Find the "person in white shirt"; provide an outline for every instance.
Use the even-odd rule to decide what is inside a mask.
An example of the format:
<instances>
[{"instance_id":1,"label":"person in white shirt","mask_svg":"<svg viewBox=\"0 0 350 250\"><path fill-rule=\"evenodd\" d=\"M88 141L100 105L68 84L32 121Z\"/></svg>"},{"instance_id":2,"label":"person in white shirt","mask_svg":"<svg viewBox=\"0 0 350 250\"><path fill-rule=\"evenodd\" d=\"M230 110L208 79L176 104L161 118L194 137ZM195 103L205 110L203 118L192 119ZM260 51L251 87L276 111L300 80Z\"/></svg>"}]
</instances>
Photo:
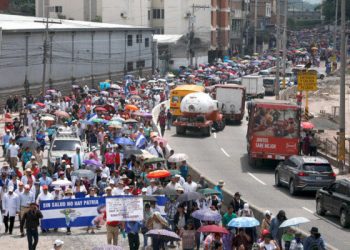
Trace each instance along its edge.
<instances>
[{"instance_id":1,"label":"person in white shirt","mask_svg":"<svg viewBox=\"0 0 350 250\"><path fill-rule=\"evenodd\" d=\"M62 189L59 187L55 187L53 192L51 192L52 198L54 200L59 200L63 199Z\"/></svg>"},{"instance_id":2,"label":"person in white shirt","mask_svg":"<svg viewBox=\"0 0 350 250\"><path fill-rule=\"evenodd\" d=\"M32 172L30 168L27 168L25 172L25 175L22 176L21 181L24 185L28 185L27 184L30 186L33 186L36 180L34 176L33 174L32 176Z\"/></svg>"},{"instance_id":3,"label":"person in white shirt","mask_svg":"<svg viewBox=\"0 0 350 250\"><path fill-rule=\"evenodd\" d=\"M278 244L275 240L272 239L272 235L270 234L266 234L268 235L264 235L264 241L259 244L260 249L269 250L280 250L280 248Z\"/></svg>"},{"instance_id":4,"label":"person in white shirt","mask_svg":"<svg viewBox=\"0 0 350 250\"><path fill-rule=\"evenodd\" d=\"M157 185L157 181L154 179L150 179L150 184L147 188L146 195L153 195L156 190L158 189Z\"/></svg>"},{"instance_id":5,"label":"person in white shirt","mask_svg":"<svg viewBox=\"0 0 350 250\"><path fill-rule=\"evenodd\" d=\"M186 181L183 185L184 191L185 193L190 192L196 192L197 190L198 184L196 182L192 181L192 177L193 176L189 175L187 177L187 183Z\"/></svg>"},{"instance_id":6,"label":"person in white shirt","mask_svg":"<svg viewBox=\"0 0 350 250\"><path fill-rule=\"evenodd\" d=\"M81 148L78 145L76 148L76 152L71 158L71 162L74 168L74 170L77 170L81 168L84 160L84 154L81 152L80 151Z\"/></svg>"},{"instance_id":7,"label":"person in white shirt","mask_svg":"<svg viewBox=\"0 0 350 250\"><path fill-rule=\"evenodd\" d=\"M18 156L20 148L16 143L17 142L13 139L12 138L11 143L8 147L8 153L10 161L9 162L12 169L16 167L18 162Z\"/></svg>"},{"instance_id":8,"label":"person in white shirt","mask_svg":"<svg viewBox=\"0 0 350 250\"><path fill-rule=\"evenodd\" d=\"M123 181L119 181L117 187L114 187L112 191L112 195L115 196L119 195L123 195L124 191L124 183Z\"/></svg>"},{"instance_id":9,"label":"person in white shirt","mask_svg":"<svg viewBox=\"0 0 350 250\"><path fill-rule=\"evenodd\" d=\"M42 191L38 196L36 202L39 206L40 202L40 201L53 200L53 196L48 191L48 187L47 185L43 185L42 187Z\"/></svg>"},{"instance_id":10,"label":"person in white shirt","mask_svg":"<svg viewBox=\"0 0 350 250\"><path fill-rule=\"evenodd\" d=\"M18 188L14 191L18 196L22 193L24 192L24 186L23 182L19 181L21 182L18 182Z\"/></svg>"},{"instance_id":11,"label":"person in white shirt","mask_svg":"<svg viewBox=\"0 0 350 250\"><path fill-rule=\"evenodd\" d=\"M35 197L34 193L30 192L31 188L31 186L27 184L24 187L24 191L21 193L19 197L20 201L20 217L23 218L23 216L29 209L30 204L35 202ZM23 225L21 223L20 227L21 233L21 237L24 237Z\"/></svg>"},{"instance_id":12,"label":"person in white shirt","mask_svg":"<svg viewBox=\"0 0 350 250\"><path fill-rule=\"evenodd\" d=\"M171 177L171 181L166 185L166 188L171 189L176 191L179 187L183 187L177 182L179 182L180 176L181 175L175 175Z\"/></svg>"},{"instance_id":13,"label":"person in white shirt","mask_svg":"<svg viewBox=\"0 0 350 250\"><path fill-rule=\"evenodd\" d=\"M16 214L20 212L20 201L18 195L13 192L14 190L12 186L8 187L8 191L4 196L2 202L2 207L4 211L4 217L3 221L5 225L5 233L9 232L9 234L12 234ZM10 222L9 226L8 222Z\"/></svg>"},{"instance_id":14,"label":"person in white shirt","mask_svg":"<svg viewBox=\"0 0 350 250\"><path fill-rule=\"evenodd\" d=\"M111 177L110 176L110 169L104 164L102 167L102 174L106 174L107 178Z\"/></svg>"}]
</instances>

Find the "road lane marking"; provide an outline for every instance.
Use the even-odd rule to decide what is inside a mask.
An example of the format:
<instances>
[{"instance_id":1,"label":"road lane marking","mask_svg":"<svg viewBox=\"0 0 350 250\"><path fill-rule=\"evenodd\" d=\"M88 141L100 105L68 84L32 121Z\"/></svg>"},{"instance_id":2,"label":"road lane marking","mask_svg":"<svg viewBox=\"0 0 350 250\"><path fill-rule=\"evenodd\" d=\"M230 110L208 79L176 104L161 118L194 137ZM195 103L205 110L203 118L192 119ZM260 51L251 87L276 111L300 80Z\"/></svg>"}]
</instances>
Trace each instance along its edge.
<instances>
[{"instance_id":1,"label":"road lane marking","mask_svg":"<svg viewBox=\"0 0 350 250\"><path fill-rule=\"evenodd\" d=\"M266 185L266 183L261 180L254 175L252 173L248 172L248 176L249 174L250 176L261 184L264 185Z\"/></svg>"},{"instance_id":2,"label":"road lane marking","mask_svg":"<svg viewBox=\"0 0 350 250\"><path fill-rule=\"evenodd\" d=\"M230 158L230 156L222 147L221 150L226 156Z\"/></svg>"},{"instance_id":3,"label":"road lane marking","mask_svg":"<svg viewBox=\"0 0 350 250\"><path fill-rule=\"evenodd\" d=\"M214 131L213 135L216 140L217 136L217 135Z\"/></svg>"},{"instance_id":4,"label":"road lane marking","mask_svg":"<svg viewBox=\"0 0 350 250\"><path fill-rule=\"evenodd\" d=\"M305 207L303 207L301 208L308 212L312 214L313 214L315 213L311 210Z\"/></svg>"}]
</instances>

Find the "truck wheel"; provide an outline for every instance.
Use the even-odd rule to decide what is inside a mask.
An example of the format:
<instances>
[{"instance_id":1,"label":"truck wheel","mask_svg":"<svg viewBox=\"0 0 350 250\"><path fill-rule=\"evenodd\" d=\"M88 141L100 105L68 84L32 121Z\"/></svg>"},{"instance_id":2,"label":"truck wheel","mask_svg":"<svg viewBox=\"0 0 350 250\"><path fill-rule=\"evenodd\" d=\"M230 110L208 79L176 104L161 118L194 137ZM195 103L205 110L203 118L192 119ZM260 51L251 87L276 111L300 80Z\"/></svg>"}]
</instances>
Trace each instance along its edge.
<instances>
[{"instance_id":1,"label":"truck wheel","mask_svg":"<svg viewBox=\"0 0 350 250\"><path fill-rule=\"evenodd\" d=\"M345 228L350 226L350 216L347 212L345 208L344 207L341 211L340 216L340 222L341 226Z\"/></svg>"},{"instance_id":2,"label":"truck wheel","mask_svg":"<svg viewBox=\"0 0 350 250\"><path fill-rule=\"evenodd\" d=\"M322 203L320 199L317 199L316 204L316 213L319 215L323 216L325 214L326 210L323 208Z\"/></svg>"},{"instance_id":3,"label":"truck wheel","mask_svg":"<svg viewBox=\"0 0 350 250\"><path fill-rule=\"evenodd\" d=\"M252 158L251 155L250 156L248 152L248 164L253 167L256 167L256 159Z\"/></svg>"},{"instance_id":4,"label":"truck wheel","mask_svg":"<svg viewBox=\"0 0 350 250\"><path fill-rule=\"evenodd\" d=\"M203 136L210 137L211 135L212 126L210 126L202 128L202 132Z\"/></svg>"}]
</instances>

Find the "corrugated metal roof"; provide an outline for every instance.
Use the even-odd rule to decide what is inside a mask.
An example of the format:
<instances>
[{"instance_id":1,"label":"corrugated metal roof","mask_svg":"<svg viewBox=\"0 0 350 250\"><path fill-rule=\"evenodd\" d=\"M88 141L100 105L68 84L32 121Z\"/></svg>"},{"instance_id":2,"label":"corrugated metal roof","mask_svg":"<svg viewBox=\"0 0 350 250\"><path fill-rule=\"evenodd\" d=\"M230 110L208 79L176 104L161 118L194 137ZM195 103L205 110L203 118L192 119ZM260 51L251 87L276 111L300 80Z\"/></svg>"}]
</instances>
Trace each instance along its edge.
<instances>
[{"instance_id":1,"label":"corrugated metal roof","mask_svg":"<svg viewBox=\"0 0 350 250\"><path fill-rule=\"evenodd\" d=\"M101 30L138 30L142 29L153 30L147 27L116 24L93 22L80 21L72 20L65 20L55 19L49 18L49 21L52 21L56 23L49 23L50 31L59 31L74 30L78 31ZM15 32L22 31L26 32L41 31L45 28L45 22L41 21L46 21L45 18L40 17L22 16L16 15L0 14L0 26L4 32Z\"/></svg>"},{"instance_id":2,"label":"corrugated metal roof","mask_svg":"<svg viewBox=\"0 0 350 250\"><path fill-rule=\"evenodd\" d=\"M176 35L172 34L174 35L154 35L153 38L159 44L176 44L183 36L184 35L180 35L174 34Z\"/></svg>"}]
</instances>

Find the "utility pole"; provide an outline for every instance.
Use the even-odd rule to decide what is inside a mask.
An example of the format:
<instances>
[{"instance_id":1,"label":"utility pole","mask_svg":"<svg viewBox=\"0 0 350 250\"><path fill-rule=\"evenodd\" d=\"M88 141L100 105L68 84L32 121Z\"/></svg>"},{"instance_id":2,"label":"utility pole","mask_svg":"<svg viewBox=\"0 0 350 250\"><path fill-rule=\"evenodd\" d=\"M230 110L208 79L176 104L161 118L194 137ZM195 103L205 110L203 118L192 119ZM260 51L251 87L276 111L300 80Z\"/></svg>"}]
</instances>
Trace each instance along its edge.
<instances>
[{"instance_id":1,"label":"utility pole","mask_svg":"<svg viewBox=\"0 0 350 250\"><path fill-rule=\"evenodd\" d=\"M49 21L49 7L47 4L45 7L46 17L46 19L41 21L42 20L35 20L34 22L46 23L45 24L44 40L43 45L43 63L42 80L41 89L43 95L45 91L46 72L47 62L48 38L49 34L49 23L54 24L61 24L61 22Z\"/></svg>"},{"instance_id":2,"label":"utility pole","mask_svg":"<svg viewBox=\"0 0 350 250\"><path fill-rule=\"evenodd\" d=\"M253 53L257 53L257 16L258 16L257 14L258 8L257 6L258 0L255 0L254 7L254 38Z\"/></svg>"},{"instance_id":3,"label":"utility pole","mask_svg":"<svg viewBox=\"0 0 350 250\"><path fill-rule=\"evenodd\" d=\"M334 28L333 41L333 48L334 52L337 50L336 46L337 42L337 33L338 17L338 1L340 0L336 0L335 16Z\"/></svg>"},{"instance_id":4,"label":"utility pole","mask_svg":"<svg viewBox=\"0 0 350 250\"><path fill-rule=\"evenodd\" d=\"M284 3L284 15L283 32L283 52L282 65L283 83L283 88L284 90L286 86L285 85L286 81L285 77L286 71L287 53L287 26L288 4L288 0L285 0Z\"/></svg>"},{"instance_id":5,"label":"utility pole","mask_svg":"<svg viewBox=\"0 0 350 250\"><path fill-rule=\"evenodd\" d=\"M341 66L340 89L340 102L339 104L340 108L340 112L339 117L340 115L339 132L339 148L338 152L339 152L338 158L340 170L341 173L347 173L347 170L345 170L345 114L345 84L346 62L346 52L347 54L346 47L346 0L342 0L341 3L341 59Z\"/></svg>"},{"instance_id":6,"label":"utility pole","mask_svg":"<svg viewBox=\"0 0 350 250\"><path fill-rule=\"evenodd\" d=\"M194 49L193 48L194 30L195 16L195 11L199 9L209 9L210 7L211 6L203 5L196 5L194 4L191 6L192 10L191 14L189 18L188 33L188 40L187 49L189 60L190 65L192 66L193 64Z\"/></svg>"},{"instance_id":7,"label":"utility pole","mask_svg":"<svg viewBox=\"0 0 350 250\"><path fill-rule=\"evenodd\" d=\"M276 3L276 33L277 31L276 38L276 42L277 58L276 63L277 61L276 69L275 88L275 96L276 100L279 100L280 82L280 77L279 79L280 71L280 0L277 0Z\"/></svg>"}]
</instances>

